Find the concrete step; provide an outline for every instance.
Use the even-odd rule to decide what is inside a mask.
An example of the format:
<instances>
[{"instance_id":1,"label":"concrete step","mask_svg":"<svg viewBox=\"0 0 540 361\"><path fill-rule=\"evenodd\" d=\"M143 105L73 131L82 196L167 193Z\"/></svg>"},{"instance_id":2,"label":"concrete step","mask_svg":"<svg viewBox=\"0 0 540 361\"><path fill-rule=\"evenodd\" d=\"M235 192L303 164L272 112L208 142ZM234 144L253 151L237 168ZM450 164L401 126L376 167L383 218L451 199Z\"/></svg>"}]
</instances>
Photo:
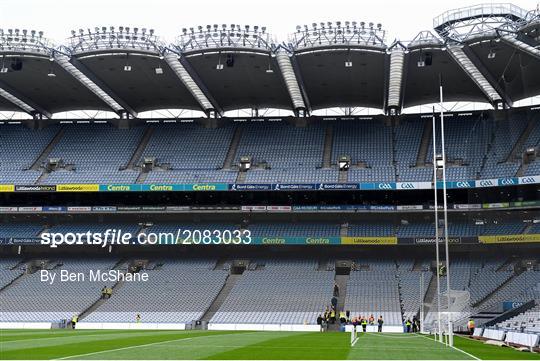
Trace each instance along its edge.
<instances>
[{"instance_id":1,"label":"concrete step","mask_svg":"<svg viewBox=\"0 0 540 361\"><path fill-rule=\"evenodd\" d=\"M54 148L59 142L62 138L65 132L65 128L63 127L62 127L47 146L38 157L31 166L30 169L33 170L40 170L41 165L46 161Z\"/></svg>"},{"instance_id":2,"label":"concrete step","mask_svg":"<svg viewBox=\"0 0 540 361\"><path fill-rule=\"evenodd\" d=\"M7 284L1 288L0 287L0 292L1 292L9 287L13 286L20 282L20 281L25 274L23 273L20 274L20 275ZM0 300L2 298L1 294L0 296Z\"/></svg>"},{"instance_id":3,"label":"concrete step","mask_svg":"<svg viewBox=\"0 0 540 361\"><path fill-rule=\"evenodd\" d=\"M535 119L531 117L527 125L514 145L506 160L506 162L514 162L516 161L516 157L520 154L526 141L533 130L536 124L536 120Z\"/></svg>"},{"instance_id":4,"label":"concrete step","mask_svg":"<svg viewBox=\"0 0 540 361\"><path fill-rule=\"evenodd\" d=\"M126 169L128 169L132 170L136 166L148 144L152 136L154 131L154 127L148 127L145 131L141 138L141 139L137 147L133 153L126 167Z\"/></svg>"},{"instance_id":5,"label":"concrete step","mask_svg":"<svg viewBox=\"0 0 540 361\"><path fill-rule=\"evenodd\" d=\"M423 131L422 135L422 139L419 148L416 161L416 167L424 166L427 161L428 148L430 144L432 137L432 132L433 132L431 119L426 119L425 122Z\"/></svg>"},{"instance_id":6,"label":"concrete step","mask_svg":"<svg viewBox=\"0 0 540 361\"><path fill-rule=\"evenodd\" d=\"M242 136L243 131L243 127L237 127L234 134L228 149L228 151L223 165L223 169L230 170L233 165L234 160L236 157L239 144L240 141Z\"/></svg>"},{"instance_id":7,"label":"concrete step","mask_svg":"<svg viewBox=\"0 0 540 361\"><path fill-rule=\"evenodd\" d=\"M323 168L327 168L325 169L331 168L332 157L333 139L333 127L332 125L328 125L326 129L324 141L323 156Z\"/></svg>"},{"instance_id":8,"label":"concrete step","mask_svg":"<svg viewBox=\"0 0 540 361\"><path fill-rule=\"evenodd\" d=\"M104 299L100 298L100 295L97 295L98 299L91 305L86 309L79 315L79 321L83 320L83 319L96 310L102 305L111 299L113 299L118 290L122 288L124 284L124 280L120 280L111 287L113 291L111 298L107 299ZM115 265L116 268L120 264L120 262Z\"/></svg>"},{"instance_id":9,"label":"concrete step","mask_svg":"<svg viewBox=\"0 0 540 361\"><path fill-rule=\"evenodd\" d=\"M247 176L247 172L238 172L237 177L235 183L240 184L245 182Z\"/></svg>"},{"instance_id":10,"label":"concrete step","mask_svg":"<svg viewBox=\"0 0 540 361\"><path fill-rule=\"evenodd\" d=\"M341 183L347 183L348 181L348 172L346 171L339 171L338 174L338 182Z\"/></svg>"},{"instance_id":11,"label":"concrete step","mask_svg":"<svg viewBox=\"0 0 540 361\"><path fill-rule=\"evenodd\" d=\"M222 288L212 303L200 319L201 322L208 322L212 318L222 305L234 287L236 283L243 275L237 274L232 274L228 276L226 281Z\"/></svg>"}]
</instances>

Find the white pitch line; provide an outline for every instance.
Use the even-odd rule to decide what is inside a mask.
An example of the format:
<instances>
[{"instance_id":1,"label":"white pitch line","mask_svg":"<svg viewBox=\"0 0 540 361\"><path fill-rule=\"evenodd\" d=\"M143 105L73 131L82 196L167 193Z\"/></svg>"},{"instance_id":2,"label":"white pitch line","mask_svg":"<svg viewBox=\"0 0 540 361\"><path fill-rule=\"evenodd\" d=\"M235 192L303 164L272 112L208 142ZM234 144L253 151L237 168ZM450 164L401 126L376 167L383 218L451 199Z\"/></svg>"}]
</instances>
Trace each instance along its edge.
<instances>
[{"instance_id":1,"label":"white pitch line","mask_svg":"<svg viewBox=\"0 0 540 361\"><path fill-rule=\"evenodd\" d=\"M60 358L54 359L55 360L65 360L69 359L82 357L99 354L111 352L121 351L125 350L138 348L174 342L179 341L185 341L204 338L221 336L225 334L218 334L216 335L200 336L196 337L182 338L171 340L157 342L138 345L129 346L120 348L105 350L76 355L72 355ZM244 334L249 334L254 332L247 332Z\"/></svg>"},{"instance_id":2,"label":"white pitch line","mask_svg":"<svg viewBox=\"0 0 540 361\"><path fill-rule=\"evenodd\" d=\"M446 345L457 351L461 352L466 355L476 360L481 360L481 359L469 353L454 346L452 346ZM437 342L439 342L434 339L429 337L422 335L421 336L426 338L432 341Z\"/></svg>"},{"instance_id":3,"label":"white pitch line","mask_svg":"<svg viewBox=\"0 0 540 361\"><path fill-rule=\"evenodd\" d=\"M68 359L77 358L93 355L111 352L121 351L131 349L162 344L179 341L185 341L190 340L195 338L191 337L189 338L183 338L171 340L157 342L145 344L130 346L120 348L104 350L100 351L93 352L75 355L72 355L60 358L54 359L57 360L64 360Z\"/></svg>"}]
</instances>

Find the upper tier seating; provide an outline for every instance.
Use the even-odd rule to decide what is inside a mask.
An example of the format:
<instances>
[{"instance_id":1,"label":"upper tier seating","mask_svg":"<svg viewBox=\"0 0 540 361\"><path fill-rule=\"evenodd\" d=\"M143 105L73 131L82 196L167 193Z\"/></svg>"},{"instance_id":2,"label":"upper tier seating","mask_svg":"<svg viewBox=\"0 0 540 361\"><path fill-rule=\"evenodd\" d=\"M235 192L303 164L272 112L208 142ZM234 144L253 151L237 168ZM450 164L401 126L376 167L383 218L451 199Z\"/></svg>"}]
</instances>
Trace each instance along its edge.
<instances>
[{"instance_id":1,"label":"upper tier seating","mask_svg":"<svg viewBox=\"0 0 540 361\"><path fill-rule=\"evenodd\" d=\"M251 156L255 166L245 174L245 183L336 183L340 179L336 163L339 156L348 154L353 162L347 176L347 182L431 182L433 178L431 137L422 142L425 125L431 119L418 116L405 116L394 124L383 118L351 120L310 120L307 126L295 126L285 121L224 122L218 128L210 129L196 123L160 124L151 126L153 131L138 158L129 163L149 126L135 126L130 129L121 130L105 124L77 124L63 126L64 133L46 158L60 158L75 170L58 170L40 178L44 171L28 169L39 157L63 127L56 125L34 131L15 125L0 125L0 184L122 183L134 183L138 180L147 183L235 183L238 177L238 170L223 170L229 150L233 166L237 166L242 156ZM506 118L496 120L489 118L487 113L448 114L445 119L446 150L448 159L447 180L452 181L515 177L520 166L523 151L530 147L538 147L540 143L540 125L535 124L530 133L517 143L529 123L529 117L516 110ZM159 167L141 178L139 169L123 169L129 164L140 165L145 157L155 158ZM524 170L524 175L540 175L540 161L534 159ZM326 129L332 129L331 148L325 149ZM326 150L331 162L331 169L321 169ZM239 135L237 148L231 148L235 134ZM510 157L515 147L515 158ZM266 169L257 169L264 164Z\"/></svg>"}]
</instances>

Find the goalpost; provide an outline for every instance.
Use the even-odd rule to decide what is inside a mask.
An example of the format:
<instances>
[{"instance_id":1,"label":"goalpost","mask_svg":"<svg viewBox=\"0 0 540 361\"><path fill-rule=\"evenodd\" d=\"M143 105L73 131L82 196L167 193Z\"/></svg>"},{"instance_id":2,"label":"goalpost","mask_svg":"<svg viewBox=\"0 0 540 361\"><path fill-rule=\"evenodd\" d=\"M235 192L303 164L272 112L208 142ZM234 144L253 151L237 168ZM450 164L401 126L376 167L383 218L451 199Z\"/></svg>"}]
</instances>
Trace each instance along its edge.
<instances>
[{"instance_id":1,"label":"goalpost","mask_svg":"<svg viewBox=\"0 0 540 361\"><path fill-rule=\"evenodd\" d=\"M353 327L351 330L351 338L350 343L351 341L351 347L355 345L358 339L358 336L356 327Z\"/></svg>"}]
</instances>

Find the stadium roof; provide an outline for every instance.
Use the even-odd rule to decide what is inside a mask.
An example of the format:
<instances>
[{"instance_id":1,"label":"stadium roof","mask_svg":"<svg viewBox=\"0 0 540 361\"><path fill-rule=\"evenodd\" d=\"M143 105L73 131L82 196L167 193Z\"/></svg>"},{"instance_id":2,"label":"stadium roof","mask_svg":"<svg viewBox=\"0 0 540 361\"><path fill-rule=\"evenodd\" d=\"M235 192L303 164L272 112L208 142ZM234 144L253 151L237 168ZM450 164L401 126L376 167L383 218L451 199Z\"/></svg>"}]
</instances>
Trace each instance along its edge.
<instances>
[{"instance_id":1,"label":"stadium roof","mask_svg":"<svg viewBox=\"0 0 540 361\"><path fill-rule=\"evenodd\" d=\"M299 26L286 42L278 42L264 28L234 25L216 25L185 29L173 44L164 44L151 29L120 27L104 27L73 32L66 45L56 46L46 39L41 32L12 29L0 31L0 110L20 110L36 116L51 117L54 113L70 110L111 110L119 114L136 117L139 112L158 109L186 109L201 110L210 115L219 114L229 110L251 108L255 109L268 108L289 109L301 114L318 109L338 107L369 107L399 113L402 108L439 101L439 81L443 80L445 101L474 101L490 103L494 106L512 106L513 102L540 94L540 35L540 17L538 10L529 12L510 4L489 4L448 11L434 19L434 31L424 31L411 41L387 44L384 30L380 24L357 22L330 22Z\"/></svg>"}]
</instances>

